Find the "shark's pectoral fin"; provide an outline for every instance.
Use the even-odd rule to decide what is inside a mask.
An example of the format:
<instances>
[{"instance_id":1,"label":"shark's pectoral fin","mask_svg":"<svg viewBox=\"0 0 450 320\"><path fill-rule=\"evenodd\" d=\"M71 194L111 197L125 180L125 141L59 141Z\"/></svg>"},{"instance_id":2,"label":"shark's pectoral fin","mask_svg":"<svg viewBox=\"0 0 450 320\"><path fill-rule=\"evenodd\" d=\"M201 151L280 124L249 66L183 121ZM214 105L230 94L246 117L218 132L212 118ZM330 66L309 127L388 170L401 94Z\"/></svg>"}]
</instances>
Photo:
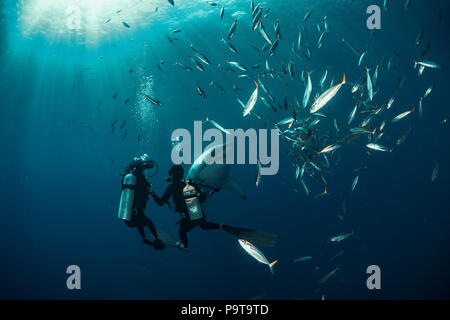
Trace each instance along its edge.
<instances>
[{"instance_id":1,"label":"shark's pectoral fin","mask_svg":"<svg viewBox=\"0 0 450 320\"><path fill-rule=\"evenodd\" d=\"M222 185L223 188L235 194L241 198L241 199L246 200L247 197L244 190L243 189L234 179L229 176L228 176L225 181Z\"/></svg>"}]
</instances>

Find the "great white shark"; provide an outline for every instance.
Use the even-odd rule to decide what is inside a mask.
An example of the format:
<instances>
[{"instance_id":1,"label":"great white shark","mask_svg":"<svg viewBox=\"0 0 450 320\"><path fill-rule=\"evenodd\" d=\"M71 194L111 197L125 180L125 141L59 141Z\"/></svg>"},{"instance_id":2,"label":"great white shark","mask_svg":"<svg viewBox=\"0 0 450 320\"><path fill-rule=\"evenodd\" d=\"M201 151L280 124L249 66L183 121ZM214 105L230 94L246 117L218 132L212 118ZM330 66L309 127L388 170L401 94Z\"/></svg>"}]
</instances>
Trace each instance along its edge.
<instances>
[{"instance_id":1,"label":"great white shark","mask_svg":"<svg viewBox=\"0 0 450 320\"><path fill-rule=\"evenodd\" d=\"M220 188L231 192L245 200L246 196L245 192L241 186L233 178L229 176L230 164L226 164L226 151L234 148L233 144L224 144L211 147L205 150L192 164L187 176L187 179L191 179L197 183L209 186L220 186ZM211 163L210 158L218 159L222 158L221 163Z\"/></svg>"}]
</instances>

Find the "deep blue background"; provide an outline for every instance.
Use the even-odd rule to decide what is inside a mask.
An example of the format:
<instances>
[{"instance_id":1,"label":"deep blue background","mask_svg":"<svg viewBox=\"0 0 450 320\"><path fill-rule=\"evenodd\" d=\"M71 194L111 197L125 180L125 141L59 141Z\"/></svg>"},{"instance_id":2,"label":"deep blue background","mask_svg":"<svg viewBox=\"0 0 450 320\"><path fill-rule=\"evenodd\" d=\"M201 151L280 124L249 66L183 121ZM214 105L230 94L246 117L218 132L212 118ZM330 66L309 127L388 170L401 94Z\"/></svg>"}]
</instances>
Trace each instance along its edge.
<instances>
[{"instance_id":1,"label":"deep blue background","mask_svg":"<svg viewBox=\"0 0 450 320\"><path fill-rule=\"evenodd\" d=\"M312 70L313 96L326 65L330 67L328 77L339 81L345 71L349 82L357 81L366 71L357 65L358 57L339 41L343 36L362 52L368 50L364 63L373 70L384 54L386 63L393 58L391 71L380 71L377 104L386 103L393 94L398 76L406 75L406 80L393 107L376 120L377 125L418 104L419 99L433 82L437 84L430 96L424 100L423 118L419 119L418 112L396 124L388 123L380 143L393 146L398 135L411 125L413 129L407 140L392 153L367 153L364 138L339 149L341 161L335 166L336 155L331 157L333 175L327 177L330 196L317 201L314 196L323 190L321 183L308 180L313 195L307 197L300 183L295 181L292 159L284 153L288 145L283 141L280 154L280 170L276 176L263 176L260 188L254 188L254 166L234 166L232 173L246 189L249 199L243 201L224 191L214 196L205 208L210 220L275 232L280 236L275 248L261 248L269 260L279 259L273 274L246 254L232 237L218 231L193 230L189 234L191 250L185 253L172 248L156 251L140 243L139 235L116 218L120 187L120 174L131 158L146 152L160 164L161 171L152 181L156 192L162 193L166 185L163 179L170 165L170 133L177 128L193 129L193 120L203 120L208 116L228 128L265 127L256 118L242 117L242 109L233 97L232 82L245 90L238 92L239 99L246 101L254 88L252 83L216 67L230 58L249 66L266 61L266 54L258 54L249 45L263 46L264 40L250 29L249 1L239 1L226 8L224 21L220 23L217 6L205 17L187 20L188 9L166 8L165 15L180 22L170 25L163 20L150 30L136 26L103 38L95 45L85 46L72 39L37 34L24 39L17 23L20 10L13 1L2 3L0 74L0 151L0 299L75 299L246 299L263 294L269 299L319 299L323 294L329 299L448 299L450 294L449 197L449 127L438 124L449 114L447 65L449 46L447 40L449 1L413 1L410 10L404 11L401 1L390 1L389 12L382 12L382 29L372 38L365 26L367 6L381 1L302 1L264 1L264 8L272 8L264 27L274 39L273 20L279 17L282 37L276 56L269 57L270 64L279 72L281 63L293 59L297 77L285 86L278 80L263 79L280 103L286 94L291 103L303 97L304 87L299 77L301 69ZM334 132L332 123L335 117L342 128L354 104L349 87L345 85L324 111L329 117L319 124L321 133ZM290 54L290 44L295 41L305 13L312 9L313 13L306 23L305 41L313 52L313 63L301 61ZM188 64L189 42L207 55L212 62L205 72L186 72L173 65L176 60ZM165 207L160 208L150 201L146 212L158 227L177 236L176 216ZM442 64L442 70L428 70L419 78L412 62L428 40L431 45L432 59ZM231 12L239 10L248 13L239 18L237 30L232 42L240 53L234 55L218 40L227 34L232 21ZM355 176L352 170L365 164L369 167L361 173L343 222L336 216L341 213L341 203ZM382 291L369 291L366 287L366 267L372 264L380 265L382 274ZM82 291L66 290L66 266L78 264L82 271ZM147 76L152 76L152 95L165 103L161 108L144 102L138 93ZM315 25L326 15L331 31L325 37L322 49L317 50L318 31ZM354 230L356 236L335 245L324 245L331 235ZM259 102L254 108L276 122L290 114L280 110L276 115ZM339 264L341 270L323 286L314 282ZM173 45L165 38L171 28L182 29ZM415 49L414 41L423 23L425 32L421 48ZM436 182L430 182L435 159L441 166ZM209 97L204 101L194 90L197 80ZM307 255L314 256L310 262L293 264L292 259ZM226 88L225 94L208 85L212 79ZM162 58L165 62L162 73L155 65ZM118 122L114 135L109 125L117 118ZM329 261L340 249L345 251L341 257ZM439 7L444 15L440 24L437 20ZM126 127L119 131L118 127L126 117ZM161 0L161 9L169 4ZM196 6L209 6L201 1Z\"/></svg>"}]
</instances>

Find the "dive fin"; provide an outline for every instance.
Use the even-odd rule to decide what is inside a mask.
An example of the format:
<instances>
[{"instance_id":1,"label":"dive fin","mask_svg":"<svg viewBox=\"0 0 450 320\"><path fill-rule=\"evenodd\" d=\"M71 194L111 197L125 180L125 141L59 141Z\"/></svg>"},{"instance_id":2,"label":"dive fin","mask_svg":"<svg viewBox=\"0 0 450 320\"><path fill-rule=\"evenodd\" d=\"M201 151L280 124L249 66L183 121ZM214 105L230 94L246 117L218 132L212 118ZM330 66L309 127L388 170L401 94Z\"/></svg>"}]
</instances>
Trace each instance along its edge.
<instances>
[{"instance_id":1,"label":"dive fin","mask_svg":"<svg viewBox=\"0 0 450 320\"><path fill-rule=\"evenodd\" d=\"M258 245L273 247L275 244L278 236L276 234L268 233L256 230L250 229L231 226L223 224L221 226L222 230L231 234L235 236L240 239L246 240L253 244Z\"/></svg>"},{"instance_id":2,"label":"dive fin","mask_svg":"<svg viewBox=\"0 0 450 320\"><path fill-rule=\"evenodd\" d=\"M246 200L247 197L244 190L243 189L234 179L229 176L228 176L222 186L223 186L223 188L235 194L241 198L241 199Z\"/></svg>"},{"instance_id":3,"label":"dive fin","mask_svg":"<svg viewBox=\"0 0 450 320\"><path fill-rule=\"evenodd\" d=\"M184 251L188 251L188 249L186 248L181 248L177 246L177 242L179 242L173 237L167 233L161 230L157 229L158 238L166 245L170 246L175 247Z\"/></svg>"}]
</instances>

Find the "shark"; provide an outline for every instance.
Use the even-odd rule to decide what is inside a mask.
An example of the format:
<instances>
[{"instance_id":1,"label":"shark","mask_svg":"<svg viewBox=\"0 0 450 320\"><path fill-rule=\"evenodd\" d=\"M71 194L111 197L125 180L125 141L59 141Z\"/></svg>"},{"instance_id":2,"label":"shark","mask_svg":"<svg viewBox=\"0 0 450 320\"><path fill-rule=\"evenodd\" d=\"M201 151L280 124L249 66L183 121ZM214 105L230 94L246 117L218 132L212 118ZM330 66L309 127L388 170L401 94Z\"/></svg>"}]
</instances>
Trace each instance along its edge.
<instances>
[{"instance_id":1,"label":"shark","mask_svg":"<svg viewBox=\"0 0 450 320\"><path fill-rule=\"evenodd\" d=\"M227 144L215 145L206 149L194 162L191 166L188 172L187 178L199 184L210 186L219 186L221 189L229 191L244 200L247 198L246 193L236 180L229 176L230 164L225 163L227 150L233 150L234 146L232 143Z\"/></svg>"}]
</instances>

